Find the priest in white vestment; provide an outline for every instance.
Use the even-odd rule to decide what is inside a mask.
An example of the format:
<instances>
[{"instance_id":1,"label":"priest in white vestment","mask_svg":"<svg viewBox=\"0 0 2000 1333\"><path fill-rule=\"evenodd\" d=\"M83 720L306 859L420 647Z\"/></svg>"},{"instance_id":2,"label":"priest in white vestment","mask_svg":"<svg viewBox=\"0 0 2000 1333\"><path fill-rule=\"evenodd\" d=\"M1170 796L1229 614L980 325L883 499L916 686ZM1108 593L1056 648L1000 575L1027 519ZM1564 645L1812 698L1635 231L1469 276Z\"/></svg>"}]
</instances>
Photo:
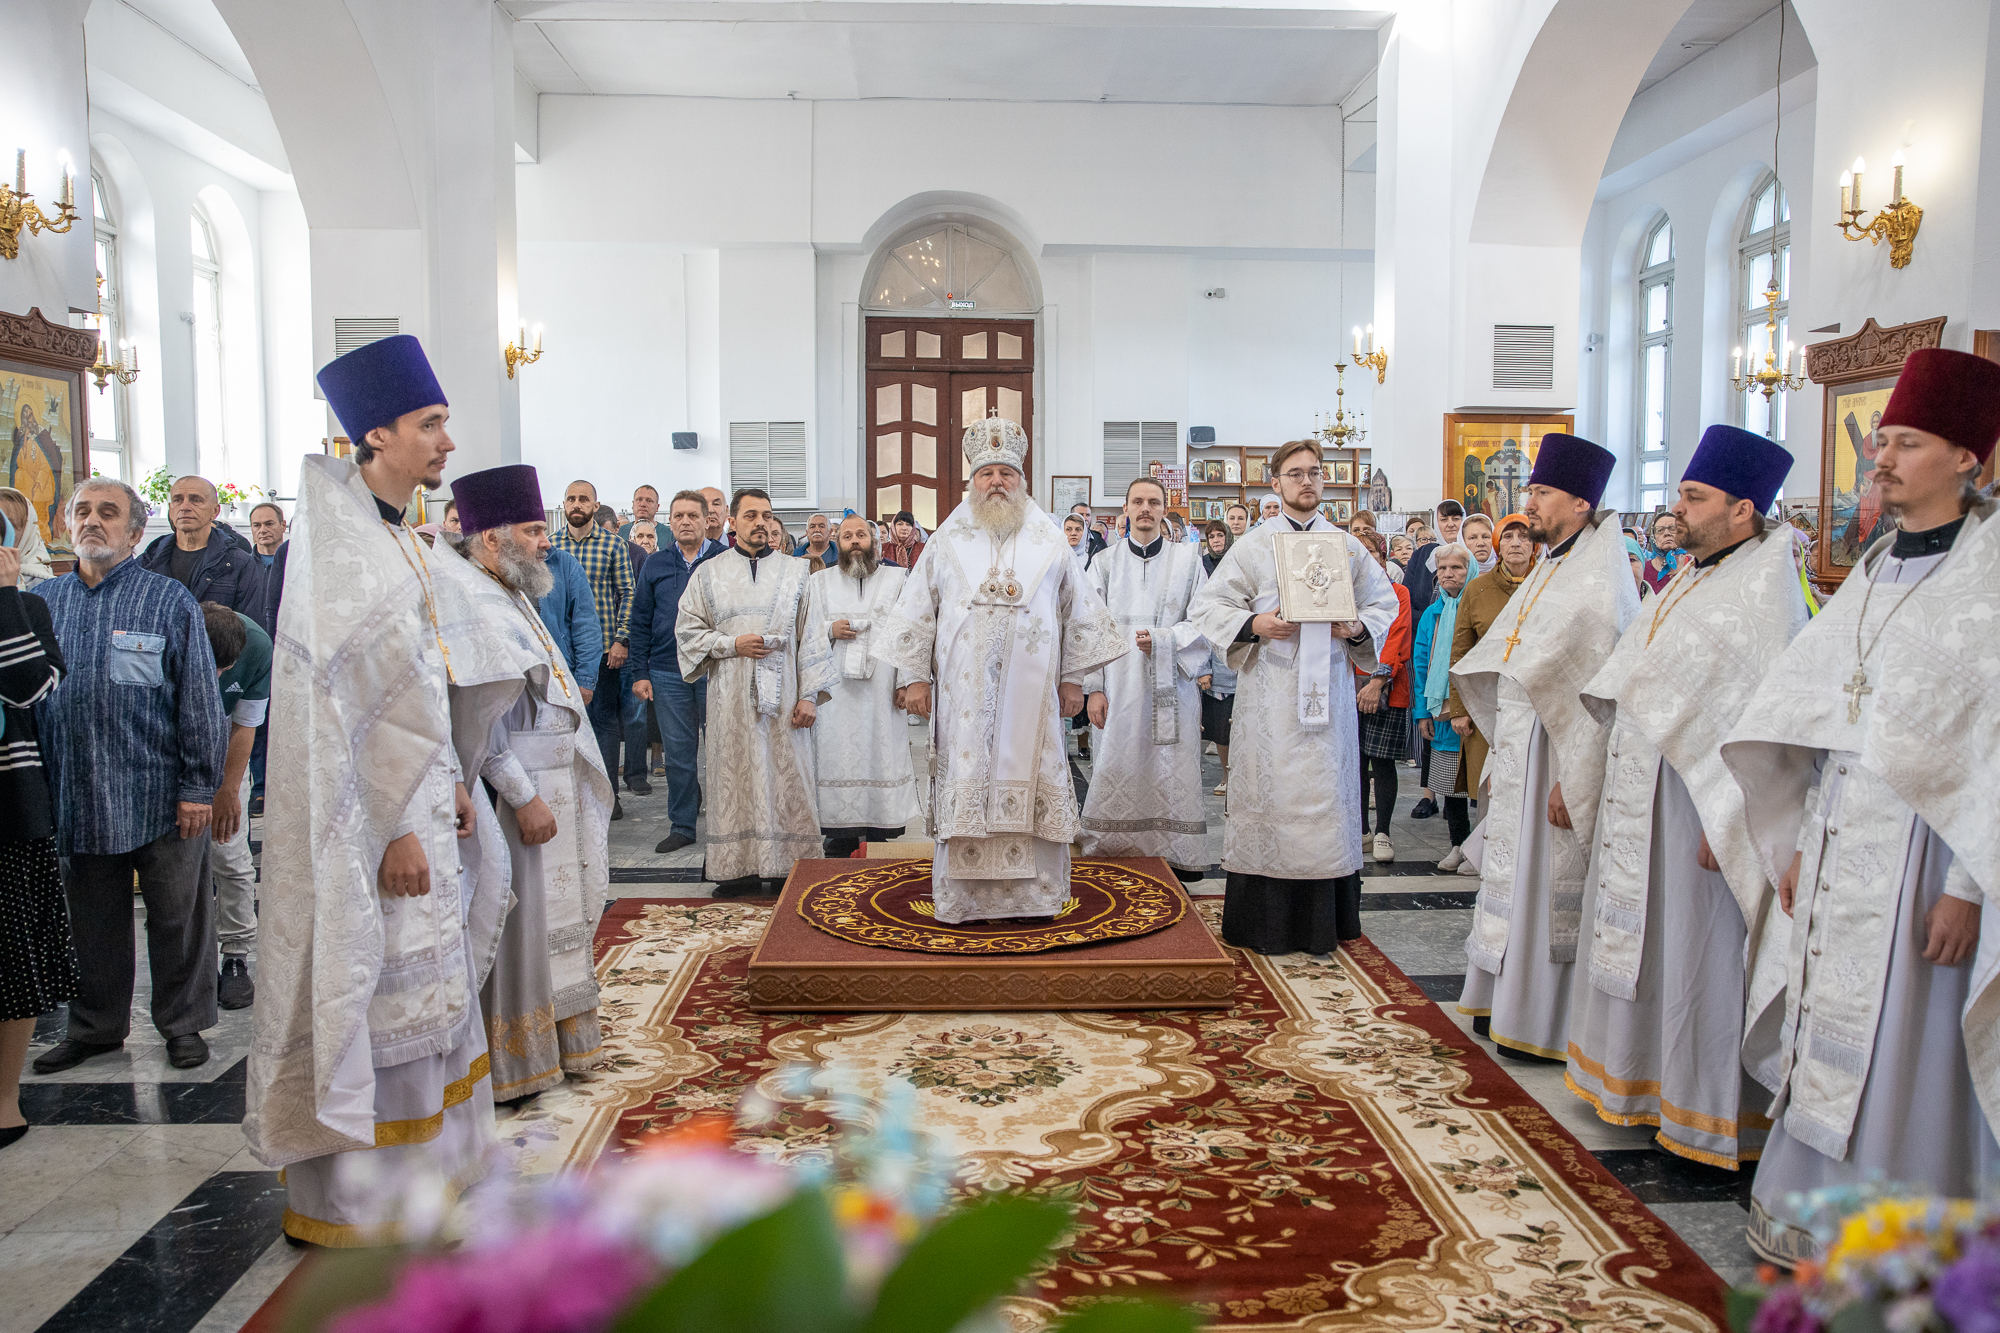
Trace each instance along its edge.
<instances>
[{"instance_id":1,"label":"priest in white vestment","mask_svg":"<svg viewBox=\"0 0 2000 1333\"><path fill-rule=\"evenodd\" d=\"M587 700L537 613L536 603L553 585L541 488L534 467L516 464L469 474L453 483L467 559L439 562L443 637L455 667L451 693L454 733L463 766L481 780L468 786L480 822L495 821L506 844L505 866L512 899L494 957L482 961L481 1007L487 1031L493 1092L496 1102L516 1102L596 1066L602 1056L592 941L608 890L608 827L613 795L598 746L588 742ZM469 872L485 871L483 847L466 857Z\"/></svg>"},{"instance_id":2,"label":"priest in white vestment","mask_svg":"<svg viewBox=\"0 0 2000 1333\"><path fill-rule=\"evenodd\" d=\"M680 600L676 629L680 665L686 681L708 680L705 878L717 882L715 897L775 896L796 860L822 854L810 728L837 678L831 643L806 594L808 577L818 565L771 549L770 541L777 528L767 493L750 487L736 492L731 513L737 544L696 567Z\"/></svg>"},{"instance_id":3,"label":"priest in white vestment","mask_svg":"<svg viewBox=\"0 0 2000 1333\"><path fill-rule=\"evenodd\" d=\"M284 1171L289 1196L282 1229L294 1239L330 1246L378 1245L396 1239L389 1184L427 1175L458 1189L480 1178L495 1134L476 959L490 955L504 906L505 880L463 876L460 855L475 823L453 739L435 587L440 562L458 557L429 548L402 519L416 486L437 487L450 451L444 396L415 338L400 336L373 342L327 365L318 380L355 446L355 462L311 455L302 461L273 671L271 755L261 897L259 990L248 1073L246 1136L259 1159Z\"/></svg>"},{"instance_id":4,"label":"priest in white vestment","mask_svg":"<svg viewBox=\"0 0 2000 1333\"><path fill-rule=\"evenodd\" d=\"M1544 435L1523 503L1529 537L1545 546L1545 556L1515 592L1488 633L1452 667L1456 697L1490 746L1481 884L1467 947L1469 966L1459 1006L1506 1056L1566 1062L1569 1002L1585 879L1606 760L1606 727L1582 704L1582 690L1608 659L1639 605L1616 513L1595 511L1616 460L1610 452L1572 435Z\"/></svg>"},{"instance_id":5,"label":"priest in white vestment","mask_svg":"<svg viewBox=\"0 0 2000 1333\"><path fill-rule=\"evenodd\" d=\"M1079 833L1078 809L1069 770L1061 718L1081 712L1085 677L1130 648L1086 580L1054 520L1028 496L1022 475L1028 439L1016 423L994 417L973 424L962 439L970 493L926 544L925 558L912 570L896 609L877 630L876 657L909 677L905 703L915 715L933 719L931 808L934 918L949 924L985 919L1052 918L1070 895L1070 843Z\"/></svg>"},{"instance_id":6,"label":"priest in white vestment","mask_svg":"<svg viewBox=\"0 0 2000 1333\"><path fill-rule=\"evenodd\" d=\"M2000 1158L2000 827L1993 796L2000 787L2000 517L1992 496L1972 489L2000 434L2000 366L1965 353L1930 348L1911 355L1879 423L1874 485L1900 530L1873 543L1833 597L1765 677L1722 753L1745 792L1751 834L1780 857L1770 868L1792 924L1775 1119L1753 1187L1749 1242L1762 1256L1784 1264L1817 1254L1789 1195L1883 1178L1948 1197L1971 1197Z\"/></svg>"},{"instance_id":7,"label":"priest in white vestment","mask_svg":"<svg viewBox=\"0 0 2000 1333\"><path fill-rule=\"evenodd\" d=\"M1321 455L1316 440L1297 440L1278 446L1268 466L1281 508L1232 545L1189 606L1189 620L1239 674L1233 712L1222 865L1227 877L1222 934L1226 943L1270 955L1331 953L1341 941L1359 938L1362 863L1358 720L1352 667L1371 670L1400 610L1394 587L1360 542L1320 515ZM1296 624L1280 617L1274 535L1286 531L1325 532L1346 543L1358 620Z\"/></svg>"},{"instance_id":8,"label":"priest in white vestment","mask_svg":"<svg viewBox=\"0 0 2000 1333\"><path fill-rule=\"evenodd\" d=\"M818 812L826 857L849 857L865 841L887 841L902 837L918 809L908 730L903 715L907 673L879 663L871 652L878 628L901 597L908 571L880 563L870 523L858 514L844 517L836 533L837 565L809 581L807 593L815 618L827 628L837 674L811 733L816 757Z\"/></svg>"},{"instance_id":9,"label":"priest in white vestment","mask_svg":"<svg viewBox=\"0 0 2000 1333\"><path fill-rule=\"evenodd\" d=\"M1091 857L1158 857L1166 860L1184 883L1204 879L1208 862L1207 829L1201 779L1200 679L1208 668L1210 644L1187 618L1190 601L1207 580L1199 548L1165 539L1165 488L1153 478L1141 477L1128 484L1124 507L1130 533L1094 556L1084 574L1135 649L1085 680L1086 710L1092 728L1093 767L1082 811L1081 852Z\"/></svg>"},{"instance_id":10,"label":"priest in white vestment","mask_svg":"<svg viewBox=\"0 0 2000 1333\"><path fill-rule=\"evenodd\" d=\"M1794 460L1764 436L1719 424L1706 431L1681 480L1675 511L1693 560L1647 602L1584 693L1584 705L1612 728L1570 1003L1567 1085L1611 1124L1657 1126L1659 1144L1678 1155L1732 1171L1760 1154L1768 1127L1769 1092L1750 1075L1777 1053L1775 1019L1780 1007L1789 921L1776 906L1766 855L1753 843L1743 819L1744 793L1723 765L1719 747L1765 673L1807 621L1802 544L1794 529L1765 519ZM1757 1053L1745 1057L1745 1032L1756 1029Z\"/></svg>"}]
</instances>

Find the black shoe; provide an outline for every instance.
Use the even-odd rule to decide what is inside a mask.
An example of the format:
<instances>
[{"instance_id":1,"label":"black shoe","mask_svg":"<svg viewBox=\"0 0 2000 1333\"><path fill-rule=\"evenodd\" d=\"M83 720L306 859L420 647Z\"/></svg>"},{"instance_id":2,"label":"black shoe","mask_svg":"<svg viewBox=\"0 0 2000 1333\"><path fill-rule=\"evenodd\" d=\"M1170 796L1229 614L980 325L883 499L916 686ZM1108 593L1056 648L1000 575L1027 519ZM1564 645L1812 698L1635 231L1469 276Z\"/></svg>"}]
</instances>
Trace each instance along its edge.
<instances>
[{"instance_id":1,"label":"black shoe","mask_svg":"<svg viewBox=\"0 0 2000 1333\"><path fill-rule=\"evenodd\" d=\"M1362 938L1360 911L1362 888L1359 874L1337 878L1333 886L1335 933L1338 941L1345 942Z\"/></svg>"},{"instance_id":2,"label":"black shoe","mask_svg":"<svg viewBox=\"0 0 2000 1333\"><path fill-rule=\"evenodd\" d=\"M168 1038L166 1049L170 1066L179 1069L195 1068L207 1062L210 1057L209 1047L204 1039L197 1033Z\"/></svg>"},{"instance_id":3,"label":"black shoe","mask_svg":"<svg viewBox=\"0 0 2000 1333\"><path fill-rule=\"evenodd\" d=\"M655 850L656 854L662 854L677 851L692 845L696 840L691 837L677 833L672 833L656 845Z\"/></svg>"},{"instance_id":4,"label":"black shoe","mask_svg":"<svg viewBox=\"0 0 2000 1333\"><path fill-rule=\"evenodd\" d=\"M642 779L627 779L625 785L627 791L631 794L642 796L649 796L653 789L650 783Z\"/></svg>"},{"instance_id":5,"label":"black shoe","mask_svg":"<svg viewBox=\"0 0 2000 1333\"><path fill-rule=\"evenodd\" d=\"M1474 1034L1479 1037L1490 1039L1490 1015L1481 1015L1473 1018L1472 1027Z\"/></svg>"},{"instance_id":6,"label":"black shoe","mask_svg":"<svg viewBox=\"0 0 2000 1333\"><path fill-rule=\"evenodd\" d=\"M123 1041L105 1044L88 1043L67 1038L34 1059L32 1066L34 1072L41 1074L55 1073L72 1068L93 1057L122 1049Z\"/></svg>"},{"instance_id":7,"label":"black shoe","mask_svg":"<svg viewBox=\"0 0 2000 1333\"><path fill-rule=\"evenodd\" d=\"M623 817L622 804L618 797L614 795L614 807L610 817L612 821L622 820Z\"/></svg>"},{"instance_id":8,"label":"black shoe","mask_svg":"<svg viewBox=\"0 0 2000 1333\"><path fill-rule=\"evenodd\" d=\"M747 876L738 879L717 883L712 896L717 899L733 899L755 897L762 895L763 891L759 879L755 876Z\"/></svg>"},{"instance_id":9,"label":"black shoe","mask_svg":"<svg viewBox=\"0 0 2000 1333\"><path fill-rule=\"evenodd\" d=\"M252 817L262 817L265 809L265 800L263 794L259 793L252 796L249 804L248 815Z\"/></svg>"},{"instance_id":10,"label":"black shoe","mask_svg":"<svg viewBox=\"0 0 2000 1333\"><path fill-rule=\"evenodd\" d=\"M283 1237L290 1248L305 1250L313 1250L323 1248L316 1243L294 1236L288 1232L283 1232Z\"/></svg>"},{"instance_id":11,"label":"black shoe","mask_svg":"<svg viewBox=\"0 0 2000 1333\"><path fill-rule=\"evenodd\" d=\"M255 998L254 982L248 972L246 959L240 955L224 955L218 984L217 1003L223 1010L238 1010L251 1006Z\"/></svg>"},{"instance_id":12,"label":"black shoe","mask_svg":"<svg viewBox=\"0 0 2000 1333\"><path fill-rule=\"evenodd\" d=\"M23 1125L0 1129L0 1150L10 1146L26 1135L30 1126L24 1123Z\"/></svg>"},{"instance_id":13,"label":"black shoe","mask_svg":"<svg viewBox=\"0 0 2000 1333\"><path fill-rule=\"evenodd\" d=\"M1431 797L1424 797L1416 804L1411 813L1411 818L1420 820L1435 817L1439 814L1439 807Z\"/></svg>"},{"instance_id":14,"label":"black shoe","mask_svg":"<svg viewBox=\"0 0 2000 1333\"><path fill-rule=\"evenodd\" d=\"M1515 1049L1495 1041L1494 1049L1495 1054L1515 1063L1565 1066L1568 1061Z\"/></svg>"},{"instance_id":15,"label":"black shoe","mask_svg":"<svg viewBox=\"0 0 2000 1333\"><path fill-rule=\"evenodd\" d=\"M1207 878L1207 872L1203 870L1188 869L1173 865L1173 870L1180 882L1184 884L1202 881Z\"/></svg>"}]
</instances>

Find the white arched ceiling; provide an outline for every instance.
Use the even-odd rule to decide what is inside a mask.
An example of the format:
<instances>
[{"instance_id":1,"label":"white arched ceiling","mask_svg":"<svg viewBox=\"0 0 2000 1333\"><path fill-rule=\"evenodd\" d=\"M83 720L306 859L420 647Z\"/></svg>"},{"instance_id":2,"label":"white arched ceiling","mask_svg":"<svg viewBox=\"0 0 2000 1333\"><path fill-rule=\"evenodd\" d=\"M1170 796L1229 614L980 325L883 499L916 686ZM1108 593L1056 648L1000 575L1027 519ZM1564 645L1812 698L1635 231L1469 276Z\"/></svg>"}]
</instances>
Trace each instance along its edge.
<instances>
[{"instance_id":1,"label":"white arched ceiling","mask_svg":"<svg viewBox=\"0 0 2000 1333\"><path fill-rule=\"evenodd\" d=\"M1642 78L1665 37L1689 7L1691 0L1660 0L1638 5L1628 0L1557 0L1541 25L1513 84L1481 177L1468 239L1477 244L1579 247L1613 140Z\"/></svg>"}]
</instances>

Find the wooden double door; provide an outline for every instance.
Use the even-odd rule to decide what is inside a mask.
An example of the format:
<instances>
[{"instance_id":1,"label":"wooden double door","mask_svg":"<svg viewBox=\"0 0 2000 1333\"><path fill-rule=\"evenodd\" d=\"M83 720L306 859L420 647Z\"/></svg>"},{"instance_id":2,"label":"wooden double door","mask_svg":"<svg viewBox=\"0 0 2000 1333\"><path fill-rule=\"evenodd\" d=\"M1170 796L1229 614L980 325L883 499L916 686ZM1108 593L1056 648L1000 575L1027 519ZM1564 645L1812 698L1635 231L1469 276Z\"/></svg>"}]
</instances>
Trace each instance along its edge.
<instances>
[{"instance_id":1,"label":"wooden double door","mask_svg":"<svg viewBox=\"0 0 2000 1333\"><path fill-rule=\"evenodd\" d=\"M1034 321L868 317L865 322L865 504L868 515L882 522L907 509L922 529L933 532L958 504L968 484L961 445L965 429L991 412L1015 422L1031 437L1026 476L1032 486Z\"/></svg>"}]
</instances>

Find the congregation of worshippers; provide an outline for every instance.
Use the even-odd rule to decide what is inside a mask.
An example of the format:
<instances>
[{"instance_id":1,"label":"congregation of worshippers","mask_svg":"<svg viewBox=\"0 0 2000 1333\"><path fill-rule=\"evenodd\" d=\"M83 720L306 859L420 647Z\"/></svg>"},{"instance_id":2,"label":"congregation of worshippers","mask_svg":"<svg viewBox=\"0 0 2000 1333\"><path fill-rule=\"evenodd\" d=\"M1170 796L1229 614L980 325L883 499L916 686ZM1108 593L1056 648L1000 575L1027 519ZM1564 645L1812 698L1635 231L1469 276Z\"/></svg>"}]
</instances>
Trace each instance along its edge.
<instances>
[{"instance_id":1,"label":"congregation of worshippers","mask_svg":"<svg viewBox=\"0 0 2000 1333\"><path fill-rule=\"evenodd\" d=\"M930 841L936 921L1049 920L1070 895L1072 857L1159 857L1187 884L1221 877L1223 942L1265 956L1327 955L1362 937L1363 867L1393 862L1399 767L1419 765L1420 817L1443 817L1451 847L1436 869L1477 885L1460 1009L1501 1057L1562 1066L1567 1089L1612 1124L1656 1126L1667 1150L1726 1171L1757 1163L1749 1242L1773 1262L1812 1258L1815 1243L1777 1204L1790 1192L1884 1177L1963 1197L2000 1161L1999 841L1992 818L2000 638L2000 524L1980 478L2000 435L2000 364L1949 349L1913 353L1875 426L1873 489L1891 523L1829 598L1810 579L1806 536L1775 514L1792 455L1765 436L1720 423L1704 431L1653 531L1629 532L1603 502L1615 456L1576 435L1544 435L1516 513L1469 513L1449 500L1386 541L1367 512L1330 522L1318 440L1267 443L1268 493L1205 526L1184 523L1160 478L1132 480L1113 512L1050 513L1029 492L1025 431L993 415L963 433L964 500L929 533L911 516L814 515L795 539L760 488L636 492L624 516L588 481L456 466L448 395L416 338L395 335L344 353L317 377L354 450L304 460L295 505L253 510L246 535L221 522L211 481L182 476L166 503L172 533L140 548L149 505L119 480L78 483L67 516L78 564L57 578L17 540L0 547L0 782L15 830L0 846L0 1146L28 1133L15 1099L35 1017L67 1003L66 1030L32 1064L52 1074L121 1048L134 991L133 882L143 907L152 1018L177 1069L203 1065L219 1009L255 1008L245 1130L258 1159L285 1170L287 1235L304 1244L358 1244L383 1206L349 1164L414 1155L461 1179L483 1169L498 1104L519 1104L603 1062L592 936L608 895L610 827L635 799L667 810L661 855L696 847L715 898L772 898L797 866L914 834ZM1279 538L1297 531L1344 546L1354 612L1334 621L1285 618ZM441 523L409 521L413 493L449 493ZM1208 863L1213 797L1220 796L1223 854ZM1092 765L1079 800L1069 755Z\"/></svg>"}]
</instances>

